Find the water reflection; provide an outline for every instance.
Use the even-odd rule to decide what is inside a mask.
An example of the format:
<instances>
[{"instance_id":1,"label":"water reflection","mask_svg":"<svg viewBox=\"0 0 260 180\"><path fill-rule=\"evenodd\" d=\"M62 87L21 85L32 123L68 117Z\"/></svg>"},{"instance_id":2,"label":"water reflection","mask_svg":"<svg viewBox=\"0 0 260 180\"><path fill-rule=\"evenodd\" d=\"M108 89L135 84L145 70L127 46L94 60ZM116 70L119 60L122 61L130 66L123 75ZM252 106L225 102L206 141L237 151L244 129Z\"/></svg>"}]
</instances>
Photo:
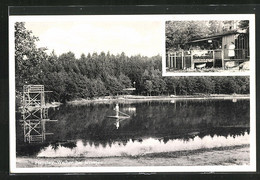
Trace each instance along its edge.
<instances>
[{"instance_id":1,"label":"water reflection","mask_svg":"<svg viewBox=\"0 0 260 180\"><path fill-rule=\"evenodd\" d=\"M144 139L142 142L134 141L130 140L123 144L120 142L115 142L108 146L103 146L99 144L98 146L93 146L91 143L85 142L81 140L76 142L76 146L72 148L66 147L60 145L56 148L50 145L42 150L38 153L37 157L94 157L129 156L140 156L152 153L173 152L187 150L195 150L200 149L221 147L234 146L245 145L249 143L249 134L244 135L232 137L232 136L225 137L216 135L212 137L208 136L202 138L195 136L192 140L184 141L179 139L173 140L169 140L166 144L157 139L151 138Z\"/></svg>"},{"instance_id":2,"label":"water reflection","mask_svg":"<svg viewBox=\"0 0 260 180\"><path fill-rule=\"evenodd\" d=\"M119 129L120 123L121 122L126 120L127 119L123 119L117 118L115 121L114 126L115 124L116 129Z\"/></svg>"},{"instance_id":3,"label":"water reflection","mask_svg":"<svg viewBox=\"0 0 260 180\"><path fill-rule=\"evenodd\" d=\"M115 109L116 104L90 104L78 106L72 106L68 105L62 106L57 110L50 109L48 117L60 120L54 124L46 124L46 129L55 134L47 138L46 143L41 146L41 148L57 142L72 142L76 145L77 140L82 140L82 142L90 145L106 147L112 147L115 142L119 142L126 145L130 141L140 143L145 139L150 138L156 139L162 143L167 143L171 141L177 140L185 142L196 138L213 137L217 136L225 138L232 137L242 136L250 132L249 123L249 115L250 109L249 104L249 100L237 100L235 104L232 100L176 100L174 103L170 101L152 101L125 103L118 104L119 111L130 116L128 119L110 118L107 116L117 116ZM20 146L23 142L21 128L17 126L17 150L18 154L33 150L25 146ZM40 148L38 149L28 154L36 153ZM117 117L121 116L119 112Z\"/></svg>"}]
</instances>

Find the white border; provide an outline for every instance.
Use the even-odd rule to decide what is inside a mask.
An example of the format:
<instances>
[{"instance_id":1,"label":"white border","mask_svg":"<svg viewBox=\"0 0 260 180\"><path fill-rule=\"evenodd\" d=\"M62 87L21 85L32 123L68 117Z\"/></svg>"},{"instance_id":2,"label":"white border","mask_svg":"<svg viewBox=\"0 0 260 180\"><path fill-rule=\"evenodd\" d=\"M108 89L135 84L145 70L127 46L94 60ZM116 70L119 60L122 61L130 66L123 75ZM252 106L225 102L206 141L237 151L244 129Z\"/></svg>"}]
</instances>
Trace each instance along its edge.
<instances>
[{"instance_id":1,"label":"white border","mask_svg":"<svg viewBox=\"0 0 260 180\"><path fill-rule=\"evenodd\" d=\"M83 15L75 16L9 16L9 96L10 102L9 106L10 146L10 173L87 173L96 172L100 173L117 172L192 172L255 172L256 170L256 119L255 114L256 116L255 75L255 16L252 14L232 14L224 15L205 14L203 15L105 15L107 16L101 15L87 16ZM16 168L16 161L15 112L15 65L14 57L15 51L14 44L14 23L18 21L50 22L61 21L123 21L161 21L162 30L160 36L163 36L162 41L162 63L165 68L165 21L170 20L226 20L250 20L250 73L195 73L197 74L189 73L184 73L180 76L205 76L211 75L218 76L234 76L238 75L243 76L250 76L250 165L246 166L163 166L119 167L78 167L38 168ZM174 76L179 76L181 74L174 73ZM165 72L163 72L164 76Z\"/></svg>"}]
</instances>

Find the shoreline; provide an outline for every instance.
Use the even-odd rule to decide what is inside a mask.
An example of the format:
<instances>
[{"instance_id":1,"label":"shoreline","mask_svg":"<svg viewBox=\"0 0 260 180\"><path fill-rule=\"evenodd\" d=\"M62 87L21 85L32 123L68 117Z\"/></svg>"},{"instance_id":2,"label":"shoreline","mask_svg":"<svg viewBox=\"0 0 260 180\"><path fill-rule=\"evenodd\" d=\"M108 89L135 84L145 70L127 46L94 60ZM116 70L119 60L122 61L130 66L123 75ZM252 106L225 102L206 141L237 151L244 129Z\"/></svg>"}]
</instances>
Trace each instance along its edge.
<instances>
[{"instance_id":1,"label":"shoreline","mask_svg":"<svg viewBox=\"0 0 260 180\"><path fill-rule=\"evenodd\" d=\"M132 95L125 95L113 96L109 96L101 97L93 99L76 99L71 101L67 101L66 104L73 105L85 104L92 103L104 103L123 102L128 102L147 101L161 101L165 100L166 101L185 100L191 100L216 99L229 100L246 99L250 99L250 95L248 94L231 94L233 95L227 94L211 94L207 95L205 94L202 94L198 95L181 95L177 96L173 95L169 96L152 96Z\"/></svg>"},{"instance_id":2,"label":"shoreline","mask_svg":"<svg viewBox=\"0 0 260 180\"><path fill-rule=\"evenodd\" d=\"M44 167L87 167L91 166L95 167L100 166L126 166L127 164L131 164L131 166L186 166L195 166L220 165L224 166L237 165L250 165L250 144L245 145L237 146L233 146L204 149L191 150L187 151L167 152L156 153L148 154L140 156L130 156L108 157L96 157L85 158L81 157L77 158L76 157L64 158L46 158L24 157L16 157L16 163L17 167L22 168L31 167L29 168Z\"/></svg>"}]
</instances>

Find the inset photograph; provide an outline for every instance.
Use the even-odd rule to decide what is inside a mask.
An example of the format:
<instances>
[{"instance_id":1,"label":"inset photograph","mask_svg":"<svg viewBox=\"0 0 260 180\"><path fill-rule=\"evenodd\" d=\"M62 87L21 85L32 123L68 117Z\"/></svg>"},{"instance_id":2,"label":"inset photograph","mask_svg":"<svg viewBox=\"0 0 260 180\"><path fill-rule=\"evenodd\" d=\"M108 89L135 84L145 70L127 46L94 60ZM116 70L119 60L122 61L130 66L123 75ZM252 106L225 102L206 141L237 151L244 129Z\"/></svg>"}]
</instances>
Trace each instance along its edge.
<instances>
[{"instance_id":1,"label":"inset photograph","mask_svg":"<svg viewBox=\"0 0 260 180\"><path fill-rule=\"evenodd\" d=\"M165 73L178 73L201 72L248 72L250 69L250 48L249 35L250 37L249 28L249 20L228 20L220 21L222 20L192 21L166 21L165 31L166 35L166 54Z\"/></svg>"}]
</instances>

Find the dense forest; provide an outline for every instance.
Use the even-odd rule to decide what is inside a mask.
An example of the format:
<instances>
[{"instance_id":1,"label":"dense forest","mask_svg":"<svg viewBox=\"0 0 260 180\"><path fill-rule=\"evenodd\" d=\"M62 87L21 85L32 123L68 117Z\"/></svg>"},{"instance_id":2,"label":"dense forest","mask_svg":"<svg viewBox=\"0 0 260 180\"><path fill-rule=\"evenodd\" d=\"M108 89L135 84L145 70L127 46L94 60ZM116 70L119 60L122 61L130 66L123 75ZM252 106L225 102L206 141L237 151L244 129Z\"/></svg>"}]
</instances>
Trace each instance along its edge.
<instances>
[{"instance_id":1,"label":"dense forest","mask_svg":"<svg viewBox=\"0 0 260 180\"><path fill-rule=\"evenodd\" d=\"M152 57L146 57L139 55L131 56L127 56L123 53L115 55L108 52L82 54L80 58L76 58L73 52L68 52L57 56L54 51L50 54L46 54L46 48L37 48L36 43L39 39L33 35L33 32L26 29L24 22L17 22L15 25L15 68L16 90L17 93L21 92L23 85L30 84L41 84L45 85L45 89L53 92L48 95L50 101L59 101L63 102L78 98L91 98L109 95L116 95L129 93L122 90L125 88L134 87L137 89L132 93L142 95L167 95L171 94L178 95L191 95L197 93L205 93L230 94L234 93L245 94L249 93L249 77L162 77L161 67L162 57L159 55Z\"/></svg>"}]
</instances>

